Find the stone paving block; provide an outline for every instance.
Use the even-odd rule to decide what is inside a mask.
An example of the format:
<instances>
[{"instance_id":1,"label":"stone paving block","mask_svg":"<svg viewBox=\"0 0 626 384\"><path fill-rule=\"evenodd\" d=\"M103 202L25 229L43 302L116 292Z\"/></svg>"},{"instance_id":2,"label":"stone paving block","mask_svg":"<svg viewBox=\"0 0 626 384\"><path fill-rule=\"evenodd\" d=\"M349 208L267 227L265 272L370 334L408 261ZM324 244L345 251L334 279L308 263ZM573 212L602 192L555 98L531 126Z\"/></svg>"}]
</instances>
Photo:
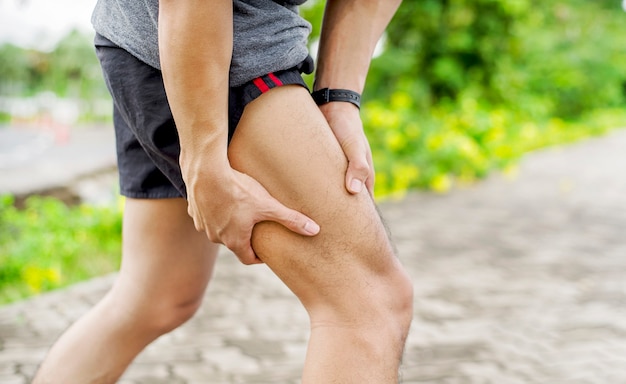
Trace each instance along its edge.
<instances>
[{"instance_id":1,"label":"stone paving block","mask_svg":"<svg viewBox=\"0 0 626 384\"><path fill-rule=\"evenodd\" d=\"M259 361L245 354L241 349L229 346L219 349L201 349L202 360L211 365L219 367L226 372L255 373L259 371L260 367Z\"/></svg>"},{"instance_id":2,"label":"stone paving block","mask_svg":"<svg viewBox=\"0 0 626 384\"><path fill-rule=\"evenodd\" d=\"M286 355L283 345L284 341L282 340L271 340L256 338L252 339L226 339L226 345L234 347L242 351L244 354L254 358L263 356L271 358L282 357Z\"/></svg>"},{"instance_id":3,"label":"stone paving block","mask_svg":"<svg viewBox=\"0 0 626 384\"><path fill-rule=\"evenodd\" d=\"M295 344L293 343L287 342L283 344L283 350L285 351L285 355L283 358L274 360L267 359L259 359L259 362L263 370L274 369L279 370L275 367L283 366L292 367L301 373L304 364L307 348L307 343L303 341L303 342Z\"/></svg>"},{"instance_id":4,"label":"stone paving block","mask_svg":"<svg viewBox=\"0 0 626 384\"><path fill-rule=\"evenodd\" d=\"M141 383L167 383L171 376L170 372L171 368L166 362L170 363L164 358L161 363L148 363L139 361L134 363L123 375L122 379L129 380Z\"/></svg>"},{"instance_id":5,"label":"stone paving block","mask_svg":"<svg viewBox=\"0 0 626 384\"><path fill-rule=\"evenodd\" d=\"M171 338L167 343L167 345L178 348L187 349L196 351L199 347L220 349L225 346L224 337L240 337L244 336L249 337L250 331L246 328L240 331L239 328L235 328L232 332L227 332L223 330L219 331L211 330L212 322L209 322L201 328L190 328L185 325L169 335ZM157 348L156 349L161 350L161 348Z\"/></svg>"},{"instance_id":6,"label":"stone paving block","mask_svg":"<svg viewBox=\"0 0 626 384\"><path fill-rule=\"evenodd\" d=\"M403 383L416 382L421 382L442 381L452 376L451 372L456 372L458 371L456 362L440 362L439 361L432 363L420 363L412 366L409 362L404 362L401 368L401 376Z\"/></svg>"},{"instance_id":7,"label":"stone paving block","mask_svg":"<svg viewBox=\"0 0 626 384\"><path fill-rule=\"evenodd\" d=\"M23 337L18 335L14 335L6 340L4 343L6 350L33 349L38 348L48 349L51 344L58 338L59 332L51 332L47 333L39 334L37 336L33 336Z\"/></svg>"},{"instance_id":8,"label":"stone paving block","mask_svg":"<svg viewBox=\"0 0 626 384\"><path fill-rule=\"evenodd\" d=\"M302 364L295 364L291 361L286 363L277 363L263 367L259 372L249 374L245 373L240 373L234 372L232 375L232 383L295 383L299 383L301 378L303 366Z\"/></svg>"},{"instance_id":9,"label":"stone paving block","mask_svg":"<svg viewBox=\"0 0 626 384\"><path fill-rule=\"evenodd\" d=\"M300 322L285 324L279 329L271 324L261 326L256 323L250 326L250 330L256 338L268 340L279 340L296 344L307 342L310 331L307 319L307 323L300 323ZM285 321L286 320L282 320L281 323Z\"/></svg>"},{"instance_id":10,"label":"stone paving block","mask_svg":"<svg viewBox=\"0 0 626 384\"><path fill-rule=\"evenodd\" d=\"M35 363L25 362L20 362L17 366L17 372L21 375L25 377L30 381L34 376L36 372L39 367L39 362Z\"/></svg>"},{"instance_id":11,"label":"stone paving block","mask_svg":"<svg viewBox=\"0 0 626 384\"><path fill-rule=\"evenodd\" d=\"M0 363L0 375L9 376L15 374L17 371L16 363L12 362L7 362L3 363Z\"/></svg>"},{"instance_id":12,"label":"stone paving block","mask_svg":"<svg viewBox=\"0 0 626 384\"><path fill-rule=\"evenodd\" d=\"M167 378L145 378L136 380L132 380L131 382L137 384L188 384L183 380L179 378L169 377Z\"/></svg>"},{"instance_id":13,"label":"stone paving block","mask_svg":"<svg viewBox=\"0 0 626 384\"><path fill-rule=\"evenodd\" d=\"M459 363L457 367L458 370L463 376L471 378L473 382L497 382L498 379L507 380L512 380L500 367L496 362L490 361L469 361Z\"/></svg>"},{"instance_id":14,"label":"stone paving block","mask_svg":"<svg viewBox=\"0 0 626 384\"><path fill-rule=\"evenodd\" d=\"M250 327L250 321L244 321L237 316L235 321L232 316L213 316L208 312L204 318L198 317L196 321L192 321L186 324L181 328L176 330L176 333L185 333L186 335L179 335L181 339L192 338L197 335L200 335L208 340L221 338L225 335L236 337L244 338L253 336Z\"/></svg>"},{"instance_id":15,"label":"stone paving block","mask_svg":"<svg viewBox=\"0 0 626 384\"><path fill-rule=\"evenodd\" d=\"M16 322L12 324L8 323L0 324L0 341L1 339L4 346L9 340L14 339L26 340L37 336L34 330L25 322L21 320L16 320Z\"/></svg>"},{"instance_id":16,"label":"stone paving block","mask_svg":"<svg viewBox=\"0 0 626 384\"><path fill-rule=\"evenodd\" d=\"M180 362L198 362L202 360L199 352L191 346L173 345L167 345L162 344L158 345L153 344L149 346L136 357L135 362L148 365L151 364L156 364L166 362L170 364L174 364Z\"/></svg>"},{"instance_id":17,"label":"stone paving block","mask_svg":"<svg viewBox=\"0 0 626 384\"><path fill-rule=\"evenodd\" d=\"M230 379L229 377L229 373L223 371L207 362L193 363L185 362L181 362L172 367L172 374L180 378L185 382L189 384L192 383L228 383Z\"/></svg>"},{"instance_id":18,"label":"stone paving block","mask_svg":"<svg viewBox=\"0 0 626 384\"><path fill-rule=\"evenodd\" d=\"M5 384L27 384L29 383L26 378L14 376L12 375L4 375L0 374L0 383Z\"/></svg>"},{"instance_id":19,"label":"stone paving block","mask_svg":"<svg viewBox=\"0 0 626 384\"><path fill-rule=\"evenodd\" d=\"M16 347L9 350L5 350L0 353L0 364L8 363L31 364L36 364L41 361L47 352L49 347Z\"/></svg>"},{"instance_id":20,"label":"stone paving block","mask_svg":"<svg viewBox=\"0 0 626 384\"><path fill-rule=\"evenodd\" d=\"M416 305L415 311L417 316L423 319L440 320L442 321L452 319L462 319L466 316L469 309L465 306L449 300L443 300L440 298L428 298L424 299L419 299Z\"/></svg>"}]
</instances>

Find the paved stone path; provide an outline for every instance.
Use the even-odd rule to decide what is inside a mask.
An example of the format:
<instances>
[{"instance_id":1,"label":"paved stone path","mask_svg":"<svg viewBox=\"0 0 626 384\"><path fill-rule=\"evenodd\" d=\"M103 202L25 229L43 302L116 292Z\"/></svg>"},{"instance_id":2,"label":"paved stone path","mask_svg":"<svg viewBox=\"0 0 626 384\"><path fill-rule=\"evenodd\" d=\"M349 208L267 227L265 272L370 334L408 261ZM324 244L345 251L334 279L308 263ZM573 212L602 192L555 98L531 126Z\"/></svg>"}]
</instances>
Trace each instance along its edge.
<instances>
[{"instance_id":1,"label":"paved stone path","mask_svg":"<svg viewBox=\"0 0 626 384\"><path fill-rule=\"evenodd\" d=\"M29 127L0 127L0 194L8 193L19 196L42 192L55 195L64 199L79 198L95 203L111 199L111 188L102 189L101 177L110 182L111 171L115 169L116 156L113 128L108 126L91 126L60 130L44 129L37 126ZM100 177L94 177L94 172L105 173Z\"/></svg>"},{"instance_id":2,"label":"paved stone path","mask_svg":"<svg viewBox=\"0 0 626 384\"><path fill-rule=\"evenodd\" d=\"M626 131L619 131L604 138L590 140L562 149L552 149L527 156L515 181L496 176L484 182L443 196L417 193L399 202L384 203L382 209L392 229L399 253L415 284L415 315L402 369L403 383L436 384L486 383L613 384L626 383ZM120 383L124 384L183 383L298 383L308 331L306 314L282 284L263 266L244 267L225 251L200 313L186 325L152 344L135 362ZM0 383L26 383L47 349L60 332L102 296L116 276L108 276L0 309Z\"/></svg>"}]
</instances>

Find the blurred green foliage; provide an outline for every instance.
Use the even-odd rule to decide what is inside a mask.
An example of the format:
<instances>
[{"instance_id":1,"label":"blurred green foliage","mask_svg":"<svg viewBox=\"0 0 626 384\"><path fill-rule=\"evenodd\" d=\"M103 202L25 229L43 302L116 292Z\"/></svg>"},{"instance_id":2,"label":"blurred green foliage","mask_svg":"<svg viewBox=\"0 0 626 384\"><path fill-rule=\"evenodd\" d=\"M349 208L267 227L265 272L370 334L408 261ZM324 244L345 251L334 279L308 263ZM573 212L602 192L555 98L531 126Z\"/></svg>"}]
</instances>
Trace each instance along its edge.
<instances>
[{"instance_id":1,"label":"blurred green foliage","mask_svg":"<svg viewBox=\"0 0 626 384\"><path fill-rule=\"evenodd\" d=\"M626 47L623 43L623 35L626 30L626 14L621 9L618 1L593 1L576 0L567 2L547 0L539 4L526 0L425 0L418 2L404 2L388 30L386 54L375 62L372 74L376 96L388 95L399 88L409 93L422 108L448 100L455 101L467 94L490 103L503 103L536 113L541 117L549 114L565 118L579 118L581 111L602 107L624 105L623 87L626 80Z\"/></svg>"},{"instance_id":2,"label":"blurred green foliage","mask_svg":"<svg viewBox=\"0 0 626 384\"><path fill-rule=\"evenodd\" d=\"M109 97L93 47L93 37L77 31L72 31L59 42L52 52L44 52L18 47L11 44L0 45L0 95L28 97L43 92L53 91L58 97L68 97L86 99L105 98Z\"/></svg>"},{"instance_id":3,"label":"blurred green foliage","mask_svg":"<svg viewBox=\"0 0 626 384\"><path fill-rule=\"evenodd\" d=\"M401 196L408 188L419 187L445 192L455 184L471 183L497 169L513 172L516 163L524 153L544 146L560 144L603 133L610 129L626 125L626 45L623 38L626 34L626 14L621 10L619 1L549 0L538 3L527 0L404 0L387 31L384 53L373 60L364 97L363 120L373 151L377 173L376 196ZM317 1L304 8L304 16L314 24L313 33L317 38L324 5L322 1Z\"/></svg>"},{"instance_id":4,"label":"blurred green foliage","mask_svg":"<svg viewBox=\"0 0 626 384\"><path fill-rule=\"evenodd\" d=\"M13 197L3 195L0 199L0 304L10 302L30 295L60 287L94 276L114 271L118 268L121 248L121 205L114 207L96 207L83 205L70 207L55 198L33 197L26 200L24 209L16 209Z\"/></svg>"}]
</instances>

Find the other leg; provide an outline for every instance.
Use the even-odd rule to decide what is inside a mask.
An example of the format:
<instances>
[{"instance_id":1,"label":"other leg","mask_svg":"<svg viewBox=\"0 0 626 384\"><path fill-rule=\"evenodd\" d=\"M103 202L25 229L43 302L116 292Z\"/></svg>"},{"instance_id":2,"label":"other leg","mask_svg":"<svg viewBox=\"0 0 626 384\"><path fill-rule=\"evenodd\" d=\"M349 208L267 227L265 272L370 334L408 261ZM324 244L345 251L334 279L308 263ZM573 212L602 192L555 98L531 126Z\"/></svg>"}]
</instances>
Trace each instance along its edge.
<instances>
[{"instance_id":1,"label":"other leg","mask_svg":"<svg viewBox=\"0 0 626 384\"><path fill-rule=\"evenodd\" d=\"M216 259L217 246L209 242L204 234L196 232L191 219L187 214L187 204L183 198L153 200L127 199L124 215L123 244L123 257L119 276L109 293L91 310L66 331L49 352L34 380L34 384L96 384L114 383L141 350L158 337L182 324L194 314L201 302Z\"/></svg>"}]
</instances>

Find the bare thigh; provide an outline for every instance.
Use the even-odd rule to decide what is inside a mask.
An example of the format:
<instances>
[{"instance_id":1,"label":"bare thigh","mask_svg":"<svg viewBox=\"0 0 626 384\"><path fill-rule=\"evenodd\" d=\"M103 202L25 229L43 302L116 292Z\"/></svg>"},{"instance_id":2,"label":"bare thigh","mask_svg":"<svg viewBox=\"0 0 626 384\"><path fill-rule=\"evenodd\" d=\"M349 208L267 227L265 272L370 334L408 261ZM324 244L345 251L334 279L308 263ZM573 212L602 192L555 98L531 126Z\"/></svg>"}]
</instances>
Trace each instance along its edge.
<instances>
[{"instance_id":1,"label":"bare thigh","mask_svg":"<svg viewBox=\"0 0 626 384\"><path fill-rule=\"evenodd\" d=\"M275 223L266 222L255 225L252 242L256 253L289 287L300 299L307 309L324 307L345 308L349 315L352 306L371 299L373 286L377 290L401 274L398 262L394 256L385 230L371 198L365 191L356 195L349 194L344 187L347 160L325 119L305 89L297 86L286 86L273 89L247 106L229 149L229 157L233 167L254 177L276 198L289 207L307 214L321 226L320 234L311 238L300 236Z\"/></svg>"}]
</instances>

